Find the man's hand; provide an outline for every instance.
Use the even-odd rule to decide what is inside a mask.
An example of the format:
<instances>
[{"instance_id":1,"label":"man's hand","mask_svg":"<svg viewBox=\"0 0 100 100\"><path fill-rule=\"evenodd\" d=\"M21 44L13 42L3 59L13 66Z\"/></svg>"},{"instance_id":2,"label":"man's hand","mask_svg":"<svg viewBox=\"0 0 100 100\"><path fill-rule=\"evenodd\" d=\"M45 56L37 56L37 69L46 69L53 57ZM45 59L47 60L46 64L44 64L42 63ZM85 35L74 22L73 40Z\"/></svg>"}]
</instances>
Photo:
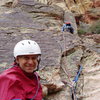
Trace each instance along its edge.
<instances>
[{"instance_id":1,"label":"man's hand","mask_svg":"<svg viewBox=\"0 0 100 100\"><path fill-rule=\"evenodd\" d=\"M14 0L12 4L12 7L14 7L18 4L19 0Z\"/></svg>"},{"instance_id":2,"label":"man's hand","mask_svg":"<svg viewBox=\"0 0 100 100\"><path fill-rule=\"evenodd\" d=\"M59 91L62 90L62 89L65 85L63 83L59 85L57 84L42 84L42 88L43 94L44 97L51 93L54 93Z\"/></svg>"},{"instance_id":3,"label":"man's hand","mask_svg":"<svg viewBox=\"0 0 100 100\"><path fill-rule=\"evenodd\" d=\"M42 93L43 97L46 97L48 94L48 88L46 86L42 85Z\"/></svg>"}]
</instances>

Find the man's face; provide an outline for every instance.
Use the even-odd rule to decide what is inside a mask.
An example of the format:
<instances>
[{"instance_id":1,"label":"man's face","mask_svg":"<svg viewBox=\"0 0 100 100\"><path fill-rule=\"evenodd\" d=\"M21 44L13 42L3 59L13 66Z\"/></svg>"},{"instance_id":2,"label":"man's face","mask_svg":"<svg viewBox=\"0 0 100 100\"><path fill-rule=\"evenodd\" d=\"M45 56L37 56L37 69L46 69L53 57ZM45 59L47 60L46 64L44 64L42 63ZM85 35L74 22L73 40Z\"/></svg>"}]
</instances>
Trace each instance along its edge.
<instances>
[{"instance_id":1,"label":"man's face","mask_svg":"<svg viewBox=\"0 0 100 100\"><path fill-rule=\"evenodd\" d=\"M28 73L31 73L37 68L38 64L38 59L39 55L20 55L22 56L18 56L16 59L17 64L18 63L22 70Z\"/></svg>"}]
</instances>

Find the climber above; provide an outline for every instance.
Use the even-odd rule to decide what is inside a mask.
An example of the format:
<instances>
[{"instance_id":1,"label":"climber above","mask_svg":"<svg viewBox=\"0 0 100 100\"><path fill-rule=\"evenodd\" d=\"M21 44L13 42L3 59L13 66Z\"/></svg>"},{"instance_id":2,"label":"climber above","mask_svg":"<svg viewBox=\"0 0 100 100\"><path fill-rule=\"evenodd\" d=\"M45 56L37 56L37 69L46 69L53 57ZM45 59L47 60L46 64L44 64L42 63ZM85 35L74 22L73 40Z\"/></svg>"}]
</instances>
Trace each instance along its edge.
<instances>
[{"instance_id":1,"label":"climber above","mask_svg":"<svg viewBox=\"0 0 100 100\"><path fill-rule=\"evenodd\" d=\"M65 22L67 23L63 24L62 28L62 32L69 32L73 34L74 32L74 30L70 22Z\"/></svg>"}]
</instances>

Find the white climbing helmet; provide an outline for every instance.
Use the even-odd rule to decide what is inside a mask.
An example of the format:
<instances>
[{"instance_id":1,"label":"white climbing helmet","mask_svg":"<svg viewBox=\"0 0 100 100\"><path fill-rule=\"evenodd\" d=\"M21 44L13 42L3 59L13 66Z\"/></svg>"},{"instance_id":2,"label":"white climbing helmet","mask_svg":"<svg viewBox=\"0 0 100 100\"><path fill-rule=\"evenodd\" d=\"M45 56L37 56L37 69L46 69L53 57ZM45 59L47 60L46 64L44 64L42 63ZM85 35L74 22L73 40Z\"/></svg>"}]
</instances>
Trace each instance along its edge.
<instances>
[{"instance_id":1,"label":"white climbing helmet","mask_svg":"<svg viewBox=\"0 0 100 100\"><path fill-rule=\"evenodd\" d=\"M41 56L41 50L39 46L35 41L29 40L23 40L19 42L15 45L14 50L14 56L15 58L20 55L25 55L36 54L40 54Z\"/></svg>"}]
</instances>

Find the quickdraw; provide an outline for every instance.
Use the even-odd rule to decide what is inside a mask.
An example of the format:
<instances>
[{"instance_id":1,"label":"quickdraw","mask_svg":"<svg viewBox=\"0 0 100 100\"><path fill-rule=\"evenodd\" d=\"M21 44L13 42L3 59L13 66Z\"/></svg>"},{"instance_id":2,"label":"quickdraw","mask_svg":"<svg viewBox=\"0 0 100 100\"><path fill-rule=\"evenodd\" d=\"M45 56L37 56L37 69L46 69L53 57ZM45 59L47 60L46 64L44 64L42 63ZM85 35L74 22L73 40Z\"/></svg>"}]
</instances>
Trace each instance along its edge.
<instances>
[{"instance_id":1,"label":"quickdraw","mask_svg":"<svg viewBox=\"0 0 100 100\"><path fill-rule=\"evenodd\" d=\"M74 78L73 82L74 82L72 87L71 88L72 96L72 100L78 100L77 96L76 95L76 85L80 75L82 71L82 67L83 66L79 65L79 69L76 76Z\"/></svg>"}]
</instances>

